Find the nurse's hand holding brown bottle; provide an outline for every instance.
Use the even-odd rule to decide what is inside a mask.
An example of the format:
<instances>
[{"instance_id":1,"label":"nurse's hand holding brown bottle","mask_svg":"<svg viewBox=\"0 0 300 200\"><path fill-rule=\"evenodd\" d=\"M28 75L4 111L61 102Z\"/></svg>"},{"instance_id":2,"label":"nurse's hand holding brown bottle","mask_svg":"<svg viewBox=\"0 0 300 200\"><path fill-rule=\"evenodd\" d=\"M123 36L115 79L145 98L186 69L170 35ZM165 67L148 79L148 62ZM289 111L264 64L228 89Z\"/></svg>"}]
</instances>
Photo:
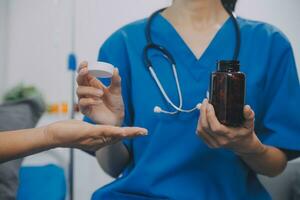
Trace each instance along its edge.
<instances>
[{"instance_id":1,"label":"nurse's hand holding brown bottle","mask_svg":"<svg viewBox=\"0 0 300 200\"><path fill-rule=\"evenodd\" d=\"M205 99L201 106L201 114L198 121L197 133L205 142L208 146L214 149L217 148L224 148L229 149L236 153L252 170L260 174L273 177L281 173L285 169L287 162L287 158L285 154L278 148L262 144L256 134L254 130L254 112L249 106L245 106L243 111L244 119L244 124L240 127L229 127L224 125L219 122L215 114L214 107Z\"/></svg>"}]
</instances>

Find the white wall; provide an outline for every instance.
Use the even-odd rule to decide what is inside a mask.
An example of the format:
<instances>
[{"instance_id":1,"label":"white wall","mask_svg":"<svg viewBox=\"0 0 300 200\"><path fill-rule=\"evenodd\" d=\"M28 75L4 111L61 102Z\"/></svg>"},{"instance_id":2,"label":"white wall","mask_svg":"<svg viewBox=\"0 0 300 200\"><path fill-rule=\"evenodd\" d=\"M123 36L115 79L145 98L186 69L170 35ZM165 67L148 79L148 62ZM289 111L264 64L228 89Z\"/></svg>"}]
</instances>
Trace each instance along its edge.
<instances>
[{"instance_id":1,"label":"white wall","mask_svg":"<svg viewBox=\"0 0 300 200\"><path fill-rule=\"evenodd\" d=\"M7 45L7 39L8 17L8 0L0 0L0 98L2 94L5 87L6 79L6 65Z\"/></svg>"},{"instance_id":2,"label":"white wall","mask_svg":"<svg viewBox=\"0 0 300 200\"><path fill-rule=\"evenodd\" d=\"M113 0L108 1L104 0L45 0L41 1L37 0L10 0L9 5L9 13L10 17L9 24L9 38L8 67L7 81L8 86L12 86L21 81L29 84L33 84L39 87L44 93L46 98L50 101L65 101L69 99L70 87L70 76L67 71L66 62L67 56L71 49L71 4L75 2L76 12L75 47L76 52L80 60L87 60L94 61L96 60L99 47L104 40L114 31L122 25L133 20L144 17L147 13L165 4L164 1L160 1L149 3L148 1L134 0L125 1Z\"/></svg>"},{"instance_id":3,"label":"white wall","mask_svg":"<svg viewBox=\"0 0 300 200\"><path fill-rule=\"evenodd\" d=\"M122 25L133 20L146 16L152 11L160 7L167 5L172 0L158 0L154 1L128 0L124 1L114 0L45 0L41 1L37 0L9 0L9 29L8 52L1 53L5 43L0 48L0 70L4 70L6 65L1 64L4 60L2 57L7 53L7 72L0 73L7 78L6 86L12 86L21 81L27 83L36 85L43 90L46 97L49 101L65 101L69 100L70 82L70 76L67 70L66 65L67 54L71 49L71 3L75 1L76 7L75 49L80 61L81 59L93 61L96 59L99 47L104 40L115 30ZM300 0L288 0L284 1L278 0L239 0L237 8L238 14L254 19L263 20L275 25L285 32L293 44L298 65L300 67L300 38L298 37L300 32L300 16L297 10L300 6ZM5 36L2 36L6 29L0 28L0 42L6 42ZM5 15L8 11L5 7L1 5L1 16ZM0 17L1 22L7 18ZM0 0L0 2L5 2L5 0Z\"/></svg>"},{"instance_id":4,"label":"white wall","mask_svg":"<svg viewBox=\"0 0 300 200\"><path fill-rule=\"evenodd\" d=\"M71 4L75 2L76 18L75 41L75 49L78 56L79 60L84 60L95 61L97 57L99 47L106 38L114 31L122 25L131 21L147 16L155 9L168 5L171 0L54 0L9 0L9 6L7 10L2 5L4 0L0 0L0 92L2 83L4 76L7 80L7 85L12 86L21 81L31 84L35 84L42 89L48 101L66 101L70 99L70 76L66 66L67 55L71 49ZM299 39L300 31L300 22L298 8L300 8L300 0L239 0L237 11L240 15L269 22L277 26L287 34L291 41L294 47L298 65L298 73L300 70L300 43ZM94 159L81 152L76 151L75 182L75 196L77 200L88 199L89 197L96 188L112 180L100 170ZM2 16L8 11L8 28L9 38L7 40L2 28L4 23ZM7 65L2 64L3 56L7 58ZM31 159L39 160L39 157L32 156ZM3 49L8 49L8 51L3 53ZM63 160L65 166L68 160ZM49 122L49 118L44 121ZM30 158L27 163L30 163Z\"/></svg>"},{"instance_id":5,"label":"white wall","mask_svg":"<svg viewBox=\"0 0 300 200\"><path fill-rule=\"evenodd\" d=\"M72 0L28 0L24 1L20 0L9 0L9 33L7 65L7 83L9 87L13 86L19 82L23 82L27 84L33 84L40 88L44 93L46 98L50 101L65 101L69 99L70 89L70 76L67 71L66 62L67 56L70 50L71 39L70 36L71 19L70 12L70 4Z\"/></svg>"},{"instance_id":6,"label":"white wall","mask_svg":"<svg viewBox=\"0 0 300 200\"><path fill-rule=\"evenodd\" d=\"M280 0L238 0L237 11L238 15L248 18L267 22L274 25L286 34L292 44L294 51L295 56L298 69L298 75L300 75L300 36L299 38L300 32L300 14L299 10L300 6L300 0L284 0L286 1Z\"/></svg>"}]
</instances>

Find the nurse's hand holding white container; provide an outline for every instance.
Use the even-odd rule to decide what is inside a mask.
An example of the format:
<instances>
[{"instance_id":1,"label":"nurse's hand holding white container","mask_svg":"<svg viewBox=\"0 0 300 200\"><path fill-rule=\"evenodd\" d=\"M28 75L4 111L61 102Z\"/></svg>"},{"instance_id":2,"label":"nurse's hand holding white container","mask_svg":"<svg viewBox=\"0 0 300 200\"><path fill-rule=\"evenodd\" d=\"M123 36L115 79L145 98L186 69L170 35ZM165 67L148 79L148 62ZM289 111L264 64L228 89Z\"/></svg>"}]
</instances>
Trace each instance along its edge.
<instances>
[{"instance_id":1,"label":"nurse's hand holding white container","mask_svg":"<svg viewBox=\"0 0 300 200\"><path fill-rule=\"evenodd\" d=\"M109 74L110 70L106 66L100 66L104 63L99 63L93 66L89 70L87 62L83 62L79 65L77 82L78 84L77 95L79 99L79 108L83 114L91 119L95 124L101 124L119 126L123 123L124 115L124 105L121 92L121 78L118 69L114 68L112 71L111 82L110 86L106 87L101 81L96 78L99 69L103 69ZM113 177L117 177L130 161L130 156L128 150L121 141L121 139L118 141L114 141L114 144L102 148L96 151L96 157L100 165L104 171Z\"/></svg>"},{"instance_id":2,"label":"nurse's hand holding white container","mask_svg":"<svg viewBox=\"0 0 300 200\"><path fill-rule=\"evenodd\" d=\"M102 124L119 126L122 124L124 116L124 105L121 93L121 78L117 68L112 69L111 85L107 87L100 81L96 77L101 75L94 74L94 67L96 70L97 66L93 66L93 71L89 71L88 67L88 63L84 61L80 65L78 71L77 83L78 83L77 95L79 99L79 106L80 110L84 115L88 117L97 124ZM101 72L107 72L107 74L102 74L106 77L109 77L110 69L108 65L104 63L97 63L100 70L101 66L106 69Z\"/></svg>"}]
</instances>

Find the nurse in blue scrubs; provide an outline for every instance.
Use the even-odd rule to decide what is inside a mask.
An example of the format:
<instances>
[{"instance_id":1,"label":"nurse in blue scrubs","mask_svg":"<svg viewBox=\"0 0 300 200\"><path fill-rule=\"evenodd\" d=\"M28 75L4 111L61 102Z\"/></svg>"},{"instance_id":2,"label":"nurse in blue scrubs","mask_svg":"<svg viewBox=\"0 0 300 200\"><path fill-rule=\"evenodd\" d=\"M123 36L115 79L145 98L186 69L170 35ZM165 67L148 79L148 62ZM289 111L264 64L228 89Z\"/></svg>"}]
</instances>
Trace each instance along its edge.
<instances>
[{"instance_id":1,"label":"nurse in blue scrubs","mask_svg":"<svg viewBox=\"0 0 300 200\"><path fill-rule=\"evenodd\" d=\"M80 65L79 79L86 80L84 84L80 84L77 91L81 110L86 116L85 120L93 123L144 127L148 129L148 136L121 141L97 151L96 155L102 168L117 180L95 192L92 199L151 200L158 199L195 200L270 200L270 196L257 178L257 174L276 176L283 171L287 163L300 149L300 91L295 62L291 45L285 35L276 28L268 24L241 18L237 19L241 34L241 47L239 57L241 69L246 75L246 105L244 111L245 123L239 128L227 127L219 123L215 116L214 109L205 98L209 83L209 74L214 71L216 60L231 60L235 48L236 36L233 23L220 0L174 0L171 6L154 17L151 26L151 36L154 43L164 46L174 58L181 87L184 108L189 109L202 102L200 109L189 113L179 112L173 115L153 112L153 108L158 105L165 110L174 111L173 107L167 102L144 63L143 50L147 43L145 34L145 30L148 19L140 20L125 26L115 32L102 46L99 53L99 60L111 63L118 68L111 80L95 81L88 73L88 65L85 61ZM176 105L180 104L175 80L169 62L159 51L151 50L149 56L156 74L168 95Z\"/></svg>"}]
</instances>

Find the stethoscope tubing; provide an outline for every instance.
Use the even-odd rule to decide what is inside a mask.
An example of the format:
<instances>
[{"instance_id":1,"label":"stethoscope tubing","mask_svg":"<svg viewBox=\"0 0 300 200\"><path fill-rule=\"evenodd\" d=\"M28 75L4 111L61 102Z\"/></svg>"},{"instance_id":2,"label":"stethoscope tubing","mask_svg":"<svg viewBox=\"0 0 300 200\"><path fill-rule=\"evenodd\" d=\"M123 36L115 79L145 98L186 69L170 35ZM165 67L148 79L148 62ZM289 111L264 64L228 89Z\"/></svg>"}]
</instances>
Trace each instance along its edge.
<instances>
[{"instance_id":1,"label":"stethoscope tubing","mask_svg":"<svg viewBox=\"0 0 300 200\"><path fill-rule=\"evenodd\" d=\"M188 113L192 112L197 109L199 109L199 103L194 108L188 109L182 109L183 101L181 89L177 71L176 64L175 60L170 52L166 48L161 45L154 43L151 36L151 26L154 18L161 12L167 8L163 8L155 12L150 16L146 25L145 31L145 35L147 43L143 50L143 58L144 64L148 69L151 75L163 96L166 101L173 107L175 111L167 111L162 109L158 106L155 105L154 112L159 113L171 114L172 115L176 114L179 112L183 112ZM164 57L168 60L172 67L173 75L175 79L179 101L179 106L176 106L174 102L170 98L167 93L164 89L161 83L156 74L151 61L148 54L150 50L155 50L161 52ZM237 18L234 13L229 10L228 8L224 7L227 12L232 20L234 25L236 36L236 44L233 57L233 60L237 60L239 56L240 51L241 35L239 25L238 26Z\"/></svg>"}]
</instances>

